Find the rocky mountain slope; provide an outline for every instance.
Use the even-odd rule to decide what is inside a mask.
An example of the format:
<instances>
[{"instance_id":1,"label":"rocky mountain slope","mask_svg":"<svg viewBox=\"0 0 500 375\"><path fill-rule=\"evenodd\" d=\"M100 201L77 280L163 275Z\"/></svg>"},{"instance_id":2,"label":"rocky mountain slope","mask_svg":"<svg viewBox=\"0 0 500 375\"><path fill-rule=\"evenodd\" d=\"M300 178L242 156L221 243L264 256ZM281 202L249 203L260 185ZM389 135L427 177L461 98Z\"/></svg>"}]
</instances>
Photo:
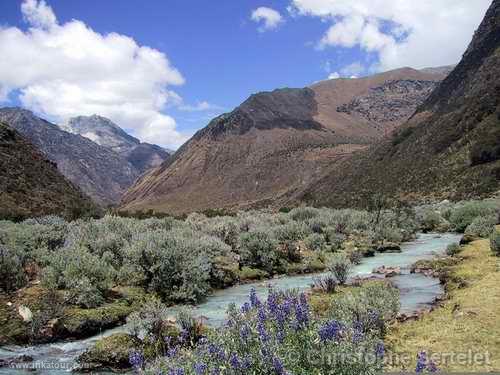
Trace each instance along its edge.
<instances>
[{"instance_id":1,"label":"rocky mountain slope","mask_svg":"<svg viewBox=\"0 0 500 375\"><path fill-rule=\"evenodd\" d=\"M459 64L429 97L410 120L402 126L395 136L378 144L367 151L358 154L331 169L328 175L305 191L296 191L298 200L305 199L315 204L342 205L362 204L363 198L376 192L409 200L453 198L457 199L474 197L498 191L500 178L500 0L494 0L483 21Z\"/></svg>"},{"instance_id":2,"label":"rocky mountain slope","mask_svg":"<svg viewBox=\"0 0 500 375\"><path fill-rule=\"evenodd\" d=\"M137 169L142 173L151 168L159 166L168 158L171 153L159 146L146 143L141 143L138 139L131 136L110 120L104 117L96 115L90 116L80 116L70 119L68 123L60 126L64 130L74 134L78 134L89 139L102 146L109 148L126 159Z\"/></svg>"},{"instance_id":3,"label":"rocky mountain slope","mask_svg":"<svg viewBox=\"0 0 500 375\"><path fill-rule=\"evenodd\" d=\"M404 68L359 79L339 79L323 81L302 89L282 89L253 95L233 111L212 120L208 126L195 134L172 158L143 176L124 196L122 208L126 210L153 210L178 213L215 208L241 208L267 205L281 196L289 196L290 192L300 191L323 176L324 171L347 157L354 151L363 149L379 140L406 120L437 83L445 77L443 73L427 73L408 68ZM373 117L363 115L364 108L377 107L377 115ZM394 113L392 106L398 104L398 113Z\"/></svg>"},{"instance_id":4,"label":"rocky mountain slope","mask_svg":"<svg viewBox=\"0 0 500 375\"><path fill-rule=\"evenodd\" d=\"M30 111L18 108L0 108L0 119L16 130L46 155L48 159L57 164L57 167L61 173L95 201L102 205L114 204L119 201L124 191L131 186L140 174L140 171L125 159L110 149L102 146L84 137L61 130L57 125L48 122L36 116Z\"/></svg>"},{"instance_id":5,"label":"rocky mountain slope","mask_svg":"<svg viewBox=\"0 0 500 375\"><path fill-rule=\"evenodd\" d=\"M16 131L0 121L0 219L19 219L51 214L65 215L71 217L95 209L93 203L76 187L61 175L53 162L49 161L46 157Z\"/></svg>"}]
</instances>

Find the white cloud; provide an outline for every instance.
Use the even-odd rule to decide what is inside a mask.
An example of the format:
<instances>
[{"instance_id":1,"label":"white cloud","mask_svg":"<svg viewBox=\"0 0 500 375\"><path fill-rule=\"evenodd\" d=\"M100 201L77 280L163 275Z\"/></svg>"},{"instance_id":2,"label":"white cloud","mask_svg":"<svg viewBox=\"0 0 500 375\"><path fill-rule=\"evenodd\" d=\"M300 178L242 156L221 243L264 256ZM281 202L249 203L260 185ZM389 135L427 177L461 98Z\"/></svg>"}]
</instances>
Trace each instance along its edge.
<instances>
[{"instance_id":1,"label":"white cloud","mask_svg":"<svg viewBox=\"0 0 500 375\"><path fill-rule=\"evenodd\" d=\"M264 22L258 29L261 33L262 32L275 29L283 22L283 18L279 12L271 8L265 7L260 7L254 10L253 9L251 16L251 20L257 23Z\"/></svg>"},{"instance_id":2,"label":"white cloud","mask_svg":"<svg viewBox=\"0 0 500 375\"><path fill-rule=\"evenodd\" d=\"M330 73L328 77L328 79L336 79L340 78L340 74L337 72L332 72L334 73Z\"/></svg>"},{"instance_id":3,"label":"white cloud","mask_svg":"<svg viewBox=\"0 0 500 375\"><path fill-rule=\"evenodd\" d=\"M362 75L365 71L365 67L359 62L355 62L351 64L344 67L340 70L341 76L345 77L356 78Z\"/></svg>"},{"instance_id":4,"label":"white cloud","mask_svg":"<svg viewBox=\"0 0 500 375\"><path fill-rule=\"evenodd\" d=\"M40 0L39 4L36 0L25 0L21 6L22 13L25 20L29 23L37 27L42 28L50 28L56 25L57 22L56 17L51 8L51 7L46 4L44 0Z\"/></svg>"},{"instance_id":5,"label":"white cloud","mask_svg":"<svg viewBox=\"0 0 500 375\"><path fill-rule=\"evenodd\" d=\"M26 32L16 27L0 28L0 100L14 90L18 90L22 105L63 124L70 116L100 114L129 129L142 140L176 148L188 138L176 130L175 120L161 111L168 105L178 105L183 101L176 93L168 89L169 86L184 84L184 79L180 72L171 65L165 54L149 47L138 45L132 38L115 33L103 35L94 31L82 22L74 20L64 24L59 24L51 8L43 1L25 0L21 7L25 19L31 27Z\"/></svg>"},{"instance_id":6,"label":"white cloud","mask_svg":"<svg viewBox=\"0 0 500 375\"><path fill-rule=\"evenodd\" d=\"M318 17L333 24L318 42L318 47L339 46L349 48L357 46L366 51L378 53L378 69L384 70L407 66L418 68L453 64L458 62L471 39L474 31L480 23L492 0L419 0L396 0L392 1L382 0L292 0L293 13Z\"/></svg>"}]
</instances>

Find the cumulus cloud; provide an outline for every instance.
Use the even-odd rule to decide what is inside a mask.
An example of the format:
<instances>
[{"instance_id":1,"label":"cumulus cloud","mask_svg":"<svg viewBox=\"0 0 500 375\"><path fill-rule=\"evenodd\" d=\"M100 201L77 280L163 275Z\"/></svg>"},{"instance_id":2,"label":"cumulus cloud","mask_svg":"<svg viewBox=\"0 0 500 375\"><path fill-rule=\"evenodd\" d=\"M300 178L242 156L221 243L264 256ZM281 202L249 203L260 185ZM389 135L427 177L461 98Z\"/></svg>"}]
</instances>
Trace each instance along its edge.
<instances>
[{"instance_id":1,"label":"cumulus cloud","mask_svg":"<svg viewBox=\"0 0 500 375\"><path fill-rule=\"evenodd\" d=\"M339 46L347 48L358 47L367 52L377 53L378 57L377 70L386 70L406 66L418 68L453 64L458 62L470 41L474 31L480 22L492 0L423 0L419 1L409 0L388 1L382 0L292 0L291 6L295 14L318 17L332 24L317 44L319 49L331 46Z\"/></svg>"},{"instance_id":2,"label":"cumulus cloud","mask_svg":"<svg viewBox=\"0 0 500 375\"><path fill-rule=\"evenodd\" d=\"M161 111L168 105L180 104L183 100L168 86L184 84L184 78L163 53L150 47L138 45L132 38L115 33L103 34L97 33L81 21L74 20L61 25L48 4L44 1L25 0L20 8L29 27L28 31L12 27L0 27L0 100L6 100L14 90L23 105L55 121L62 123L72 116L98 114L108 117L143 140L175 148L188 138L177 130L175 120Z\"/></svg>"},{"instance_id":3,"label":"cumulus cloud","mask_svg":"<svg viewBox=\"0 0 500 375\"><path fill-rule=\"evenodd\" d=\"M258 30L262 32L275 29L283 22L283 18L279 12L271 8L265 7L260 7L254 10L253 9L251 16L251 20L257 23L262 23Z\"/></svg>"}]
</instances>

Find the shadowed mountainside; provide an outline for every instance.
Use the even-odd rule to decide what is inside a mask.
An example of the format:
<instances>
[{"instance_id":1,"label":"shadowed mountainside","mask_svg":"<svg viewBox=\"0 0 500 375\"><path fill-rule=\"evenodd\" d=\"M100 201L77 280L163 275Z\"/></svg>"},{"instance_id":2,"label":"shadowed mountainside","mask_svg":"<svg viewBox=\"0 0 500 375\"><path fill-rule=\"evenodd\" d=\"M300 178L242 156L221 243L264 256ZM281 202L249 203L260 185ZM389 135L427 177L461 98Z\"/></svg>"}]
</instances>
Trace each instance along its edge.
<instances>
[{"instance_id":1,"label":"shadowed mountainside","mask_svg":"<svg viewBox=\"0 0 500 375\"><path fill-rule=\"evenodd\" d=\"M320 205L350 206L359 203L363 196L377 192L409 200L453 198L458 199L476 197L498 191L500 176L500 0L494 0L462 59L456 67L393 138L385 140L365 152L360 153L330 170L326 177L305 191L298 191L294 201L305 200Z\"/></svg>"},{"instance_id":2,"label":"shadowed mountainside","mask_svg":"<svg viewBox=\"0 0 500 375\"><path fill-rule=\"evenodd\" d=\"M83 213L96 210L94 204L76 187L61 175L54 164L31 144L21 137L19 133L0 121L0 219L16 219L53 214L63 215L69 217L75 217Z\"/></svg>"}]
</instances>

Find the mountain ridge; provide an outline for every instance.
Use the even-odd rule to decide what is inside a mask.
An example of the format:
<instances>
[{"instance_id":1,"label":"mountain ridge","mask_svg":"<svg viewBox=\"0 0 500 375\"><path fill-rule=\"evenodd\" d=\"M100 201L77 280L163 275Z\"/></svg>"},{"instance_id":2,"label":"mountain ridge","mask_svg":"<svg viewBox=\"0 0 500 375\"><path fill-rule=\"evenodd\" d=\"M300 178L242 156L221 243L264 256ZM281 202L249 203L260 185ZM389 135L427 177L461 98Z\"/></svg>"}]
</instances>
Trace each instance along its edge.
<instances>
[{"instance_id":1,"label":"mountain ridge","mask_svg":"<svg viewBox=\"0 0 500 375\"><path fill-rule=\"evenodd\" d=\"M439 82L445 76L441 74L425 73L408 67L359 79L341 79L319 82L309 87L294 89L286 88L252 95L232 112L219 116L198 132L177 151L175 155L160 166L143 175L127 192L122 199L121 210L146 210L150 209L178 214L191 211L215 208L243 208L265 206L277 196L285 195L290 191L301 189L322 176L322 171L330 165L335 164L353 152L364 148L385 136L405 120L420 103L411 103L406 115L390 123L382 123L360 119L348 114L336 112L338 107L390 81L410 80ZM429 94L422 89L421 95Z\"/></svg>"}]
</instances>

